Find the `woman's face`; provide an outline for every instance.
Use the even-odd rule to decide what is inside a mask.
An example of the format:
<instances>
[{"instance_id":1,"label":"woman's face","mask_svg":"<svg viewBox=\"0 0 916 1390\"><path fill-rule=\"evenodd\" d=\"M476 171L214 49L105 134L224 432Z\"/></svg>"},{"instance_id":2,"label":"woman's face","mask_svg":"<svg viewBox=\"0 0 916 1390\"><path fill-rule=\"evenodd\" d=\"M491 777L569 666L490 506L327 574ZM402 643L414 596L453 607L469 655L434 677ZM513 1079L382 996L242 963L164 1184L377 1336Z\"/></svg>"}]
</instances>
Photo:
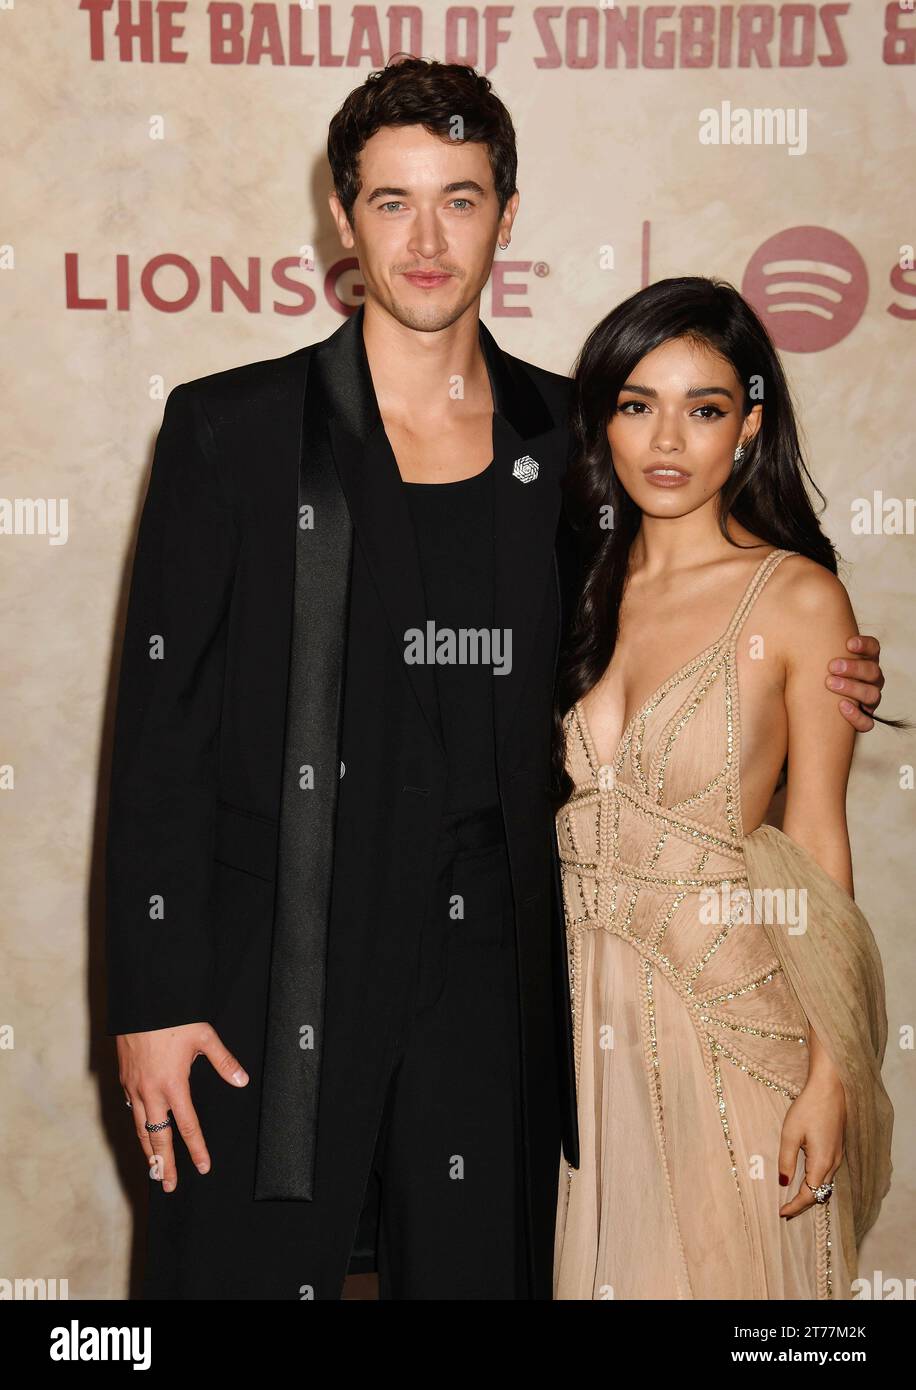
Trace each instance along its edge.
<instances>
[{"instance_id":1,"label":"woman's face","mask_svg":"<svg viewBox=\"0 0 916 1390\"><path fill-rule=\"evenodd\" d=\"M761 424L762 408L756 404L746 418L743 414L744 391L731 365L709 347L683 338L666 342L642 358L628 375L606 430L614 466L621 485L636 505L647 515L673 518L696 510L719 492L731 474L736 446L747 445Z\"/></svg>"}]
</instances>

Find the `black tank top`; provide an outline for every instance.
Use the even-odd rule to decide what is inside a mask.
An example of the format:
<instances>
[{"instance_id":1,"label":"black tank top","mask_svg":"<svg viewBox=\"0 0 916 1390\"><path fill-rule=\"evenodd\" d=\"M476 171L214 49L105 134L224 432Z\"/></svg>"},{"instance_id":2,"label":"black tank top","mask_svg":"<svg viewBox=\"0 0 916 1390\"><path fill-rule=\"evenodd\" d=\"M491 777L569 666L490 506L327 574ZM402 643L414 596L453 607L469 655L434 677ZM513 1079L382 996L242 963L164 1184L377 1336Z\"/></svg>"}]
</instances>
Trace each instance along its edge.
<instances>
[{"instance_id":1,"label":"black tank top","mask_svg":"<svg viewBox=\"0 0 916 1390\"><path fill-rule=\"evenodd\" d=\"M428 621L434 622L436 630L449 629L459 638L461 629L493 629L494 578L493 462L482 473L455 482L432 484L404 482L414 526L425 589ZM491 660L436 663L434 668L448 767L447 812L471 810L498 805L493 710L493 665ZM477 656L491 657L485 645L477 648Z\"/></svg>"}]
</instances>

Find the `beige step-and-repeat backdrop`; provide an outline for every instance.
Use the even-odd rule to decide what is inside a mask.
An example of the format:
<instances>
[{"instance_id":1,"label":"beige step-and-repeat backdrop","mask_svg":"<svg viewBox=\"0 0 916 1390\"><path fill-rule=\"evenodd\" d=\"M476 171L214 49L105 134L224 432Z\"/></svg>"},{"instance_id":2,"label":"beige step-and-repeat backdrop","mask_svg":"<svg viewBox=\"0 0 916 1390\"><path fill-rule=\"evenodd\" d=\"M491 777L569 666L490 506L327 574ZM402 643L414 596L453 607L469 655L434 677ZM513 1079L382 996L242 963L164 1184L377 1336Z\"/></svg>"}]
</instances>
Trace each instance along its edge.
<instances>
[{"instance_id":1,"label":"beige step-and-repeat backdrop","mask_svg":"<svg viewBox=\"0 0 916 1390\"><path fill-rule=\"evenodd\" d=\"M387 4L114 0L0 0L4 206L1 223L3 485L0 489L2 924L0 1095L2 1102L0 1297L15 1297L17 1280L45 1280L47 1296L123 1299L136 1272L146 1172L118 1086L113 1041L104 1037L102 853L114 675L129 559L164 398L175 383L325 338L360 301L360 269L340 247L327 208L326 125L348 91L398 51L472 64L489 76L517 124L521 204L509 251L498 254L481 313L505 350L566 374L587 331L619 300L660 277L697 273L725 276L750 298L775 336L797 397L813 474L830 501L824 523L840 550L860 629L880 635L888 686L882 713L916 718L913 635L916 162L914 155L916 16L913 0L759 4ZM897 1111L894 1185L862 1253L863 1298L915 1297L913 1055L914 737L879 727L858 741L848 800L858 899L874 928L887 968L889 1035L885 1074Z\"/></svg>"}]
</instances>

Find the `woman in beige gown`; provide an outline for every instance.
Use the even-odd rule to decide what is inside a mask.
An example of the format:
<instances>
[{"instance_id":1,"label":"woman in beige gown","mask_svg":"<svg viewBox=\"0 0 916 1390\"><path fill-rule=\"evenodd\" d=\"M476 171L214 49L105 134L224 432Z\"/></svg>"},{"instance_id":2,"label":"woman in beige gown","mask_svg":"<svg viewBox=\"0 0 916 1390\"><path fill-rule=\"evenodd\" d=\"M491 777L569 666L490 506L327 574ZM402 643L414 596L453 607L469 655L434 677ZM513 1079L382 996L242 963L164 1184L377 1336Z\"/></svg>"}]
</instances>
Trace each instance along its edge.
<instances>
[{"instance_id":1,"label":"woman in beige gown","mask_svg":"<svg viewBox=\"0 0 916 1390\"><path fill-rule=\"evenodd\" d=\"M566 795L557 817L572 997L580 1143L579 1168L561 1162L553 1295L558 1299L843 1299L853 1297L857 1249L889 1186L892 1110L880 1076L887 1031L881 963L871 930L851 896L803 845L767 823L747 833L742 802L742 715L752 723L753 749L778 772L786 747L810 736L785 679L758 679L747 649L775 629L773 604L760 627L754 610L782 565L806 551L830 569L798 492L791 496L800 550L767 542L780 529L752 491L737 522L741 459L750 448L758 472L767 468L766 406L697 417L697 399L676 400L666 383L687 381L724 383L738 398L746 370L708 335L699 346L665 331L665 317L682 324L693 297L698 321L710 308L735 315L771 378L764 399L773 405L785 382L735 290L694 279L653 285L608 317L601 338L586 345L577 378L582 458L578 500L594 504L601 459L587 420L598 361L613 385L618 412L603 422L613 460L617 527L633 537L595 538L567 671L571 673L560 736ZM643 700L623 726L622 711L646 683L649 666L638 640L645 604L627 617L631 579L668 562L685 575L680 626L708 638ZM787 805L822 806L825 825L842 824L833 776L818 794L807 758L796 755L807 785L799 790L789 761ZM732 616L713 629L689 594L704 565L723 579L709 590L708 611ZM621 643L612 623L602 636L595 596L612 590L617 572ZM633 350L634 325L659 321L647 353ZM730 535L754 550L734 558L718 522L731 509ZM826 1090L806 1089L814 1043ZM839 829L827 858L833 868L849 850ZM772 785L755 776L754 801L765 808ZM785 643L798 631L785 599ZM666 469L651 486L645 467L654 461ZM820 1173L807 1153L832 1156ZM615 572L612 545L627 549ZM666 671L664 650L650 669ZM795 558L796 575L815 567ZM648 405L625 412L626 398Z\"/></svg>"}]
</instances>

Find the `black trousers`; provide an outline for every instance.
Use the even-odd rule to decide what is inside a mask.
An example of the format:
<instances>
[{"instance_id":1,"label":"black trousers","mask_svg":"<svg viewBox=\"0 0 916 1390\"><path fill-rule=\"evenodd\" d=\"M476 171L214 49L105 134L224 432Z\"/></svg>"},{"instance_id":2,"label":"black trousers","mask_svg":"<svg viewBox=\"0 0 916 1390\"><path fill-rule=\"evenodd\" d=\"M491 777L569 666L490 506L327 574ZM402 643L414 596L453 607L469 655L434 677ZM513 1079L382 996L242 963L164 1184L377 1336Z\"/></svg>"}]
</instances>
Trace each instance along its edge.
<instances>
[{"instance_id":1,"label":"black trousers","mask_svg":"<svg viewBox=\"0 0 916 1390\"><path fill-rule=\"evenodd\" d=\"M351 1273L378 1267L380 1299L527 1299L520 1100L518 986L511 880L499 809L446 816L440 841L430 910L422 927L413 985L398 1029L390 1078L359 1230L349 1266Z\"/></svg>"}]
</instances>

